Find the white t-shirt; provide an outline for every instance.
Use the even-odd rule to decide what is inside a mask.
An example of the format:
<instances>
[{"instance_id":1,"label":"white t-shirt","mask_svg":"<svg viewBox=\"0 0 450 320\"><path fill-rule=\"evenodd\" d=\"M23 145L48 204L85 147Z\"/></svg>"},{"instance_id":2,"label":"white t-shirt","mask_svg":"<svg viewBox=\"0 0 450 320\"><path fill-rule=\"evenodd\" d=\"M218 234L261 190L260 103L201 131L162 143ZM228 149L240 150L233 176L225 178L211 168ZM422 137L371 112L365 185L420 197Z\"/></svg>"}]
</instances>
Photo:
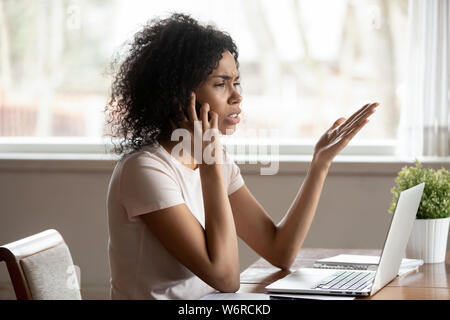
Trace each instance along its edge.
<instances>
[{"instance_id":1,"label":"white t-shirt","mask_svg":"<svg viewBox=\"0 0 450 320\"><path fill-rule=\"evenodd\" d=\"M127 156L117 163L110 181L107 198L107 205L109 232L108 250L111 275L111 299L197 299L216 290L195 275L171 255L153 235L139 215L180 204L184 202L204 229L205 216L199 169L192 170L173 157L161 146L146 146L140 151ZM245 184L239 168L224 150L222 168L228 196Z\"/></svg>"}]
</instances>

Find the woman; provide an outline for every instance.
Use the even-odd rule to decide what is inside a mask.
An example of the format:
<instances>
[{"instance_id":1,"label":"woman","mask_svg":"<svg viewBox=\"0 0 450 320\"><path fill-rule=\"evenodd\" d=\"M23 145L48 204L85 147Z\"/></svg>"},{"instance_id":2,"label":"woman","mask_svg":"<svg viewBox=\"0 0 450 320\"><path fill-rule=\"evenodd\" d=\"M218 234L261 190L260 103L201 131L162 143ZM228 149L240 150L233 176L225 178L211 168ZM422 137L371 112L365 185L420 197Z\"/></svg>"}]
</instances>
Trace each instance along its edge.
<instances>
[{"instance_id":1,"label":"woman","mask_svg":"<svg viewBox=\"0 0 450 320\"><path fill-rule=\"evenodd\" d=\"M109 254L111 273L111 298L116 299L197 299L213 291L234 292L239 289L239 261L237 235L261 256L276 267L289 269L302 245L312 222L326 175L333 159L368 121L367 117L374 112L377 104L368 104L348 119L340 118L328 129L315 146L313 159L304 182L286 215L279 224L275 225L268 214L246 187L238 167L228 156L220 144L220 135L234 133L242 99L239 88L238 52L232 38L210 26L203 26L187 15L175 14L166 19L153 21L136 34L128 54L122 63L113 83L109 114L109 119L116 136L122 139L116 151L123 156L115 167L108 190ZM202 137L207 131L216 133L213 139L202 139L197 145L191 140L193 148L181 148L182 154L176 153L178 141L172 141L171 134L180 129L194 137ZM215 161L205 161L209 153Z\"/></svg>"}]
</instances>

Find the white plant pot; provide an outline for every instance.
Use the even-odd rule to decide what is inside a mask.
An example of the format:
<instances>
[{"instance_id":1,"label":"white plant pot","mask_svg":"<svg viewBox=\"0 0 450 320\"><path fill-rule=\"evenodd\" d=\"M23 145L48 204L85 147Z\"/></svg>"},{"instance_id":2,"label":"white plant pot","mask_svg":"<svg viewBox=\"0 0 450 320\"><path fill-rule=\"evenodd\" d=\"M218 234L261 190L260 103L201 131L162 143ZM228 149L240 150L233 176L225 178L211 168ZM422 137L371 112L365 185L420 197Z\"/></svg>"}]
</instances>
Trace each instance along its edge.
<instances>
[{"instance_id":1,"label":"white plant pot","mask_svg":"<svg viewBox=\"0 0 450 320\"><path fill-rule=\"evenodd\" d=\"M423 259L425 263L440 263L445 261L448 234L450 217L446 218L438 219L416 219L407 245L406 254L406 258Z\"/></svg>"}]
</instances>

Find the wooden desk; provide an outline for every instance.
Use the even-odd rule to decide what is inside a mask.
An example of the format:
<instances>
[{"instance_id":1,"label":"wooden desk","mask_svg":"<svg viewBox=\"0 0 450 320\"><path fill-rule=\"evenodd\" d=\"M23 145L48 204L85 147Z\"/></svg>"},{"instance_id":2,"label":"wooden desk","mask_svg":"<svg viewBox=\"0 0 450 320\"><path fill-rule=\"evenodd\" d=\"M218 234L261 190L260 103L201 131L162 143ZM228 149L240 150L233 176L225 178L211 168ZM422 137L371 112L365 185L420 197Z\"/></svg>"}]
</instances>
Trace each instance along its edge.
<instances>
[{"instance_id":1,"label":"wooden desk","mask_svg":"<svg viewBox=\"0 0 450 320\"><path fill-rule=\"evenodd\" d=\"M406 300L429 299L450 300L450 251L447 251L445 263L433 264L425 264L416 271L396 278L383 288L372 297L356 299L383 299ZM243 293L265 293L265 287L275 281L287 275L296 269L302 267L313 267L314 260L333 256L339 254L351 254L380 255L381 250L341 249L310 249L306 248L301 250L290 270L282 270L271 265L265 260L261 258L241 273L241 286L238 292Z\"/></svg>"}]
</instances>

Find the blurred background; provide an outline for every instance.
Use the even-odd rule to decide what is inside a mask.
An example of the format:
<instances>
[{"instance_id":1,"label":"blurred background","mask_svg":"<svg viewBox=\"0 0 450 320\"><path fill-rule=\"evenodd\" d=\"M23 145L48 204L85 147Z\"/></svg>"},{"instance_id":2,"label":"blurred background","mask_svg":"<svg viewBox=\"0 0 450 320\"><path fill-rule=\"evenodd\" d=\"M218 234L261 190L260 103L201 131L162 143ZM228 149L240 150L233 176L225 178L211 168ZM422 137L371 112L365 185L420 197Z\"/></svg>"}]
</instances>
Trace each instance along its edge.
<instances>
[{"instance_id":1,"label":"blurred background","mask_svg":"<svg viewBox=\"0 0 450 320\"><path fill-rule=\"evenodd\" d=\"M381 102L373 120L352 141L351 152L334 162L328 175L314 221L302 247L318 248L381 249L392 215L387 213L393 198L390 191L399 170L419 156L426 167L449 168L450 156L448 72L450 33L446 33L450 12L442 9L444 1L388 0L220 0L0 0L0 244L8 243L50 228L60 231L71 250L74 262L81 270L83 297L89 299L107 299L109 294L108 235L106 196L110 178L117 159L104 153L107 146L104 109L109 99L112 78L111 61L127 49L127 44L146 22L156 17L166 18L173 12L188 13L204 24L212 24L230 34L238 45L243 97L241 120L231 138L244 145L262 132L269 133L280 145L279 173L263 176L258 165L248 164L244 154L243 161L235 157L247 186L277 224L292 204L308 172L314 143L337 118L349 116L367 102ZM15 299L5 264L0 263L0 299ZM240 266L242 271L260 257L239 238ZM257 141L259 151L264 142Z\"/></svg>"},{"instance_id":2,"label":"blurred background","mask_svg":"<svg viewBox=\"0 0 450 320\"><path fill-rule=\"evenodd\" d=\"M115 56L126 49L126 44L140 27L153 17L165 17L176 11L190 14L204 23L213 24L233 37L239 49L243 93L242 120L233 137L245 138L252 129L272 129L280 138L307 141L318 138L337 118L350 115L366 102L379 101L383 106L377 113L377 119L357 136L357 140L376 142L395 139L400 116L401 94L404 87L404 65L406 54L408 0L296 0L274 1L231 0L225 1L191 0L144 1L106 0L0 0L0 137L31 137L50 141L56 137L81 138L85 141L97 141L105 135L104 107L107 103L112 76L110 64Z\"/></svg>"}]
</instances>

